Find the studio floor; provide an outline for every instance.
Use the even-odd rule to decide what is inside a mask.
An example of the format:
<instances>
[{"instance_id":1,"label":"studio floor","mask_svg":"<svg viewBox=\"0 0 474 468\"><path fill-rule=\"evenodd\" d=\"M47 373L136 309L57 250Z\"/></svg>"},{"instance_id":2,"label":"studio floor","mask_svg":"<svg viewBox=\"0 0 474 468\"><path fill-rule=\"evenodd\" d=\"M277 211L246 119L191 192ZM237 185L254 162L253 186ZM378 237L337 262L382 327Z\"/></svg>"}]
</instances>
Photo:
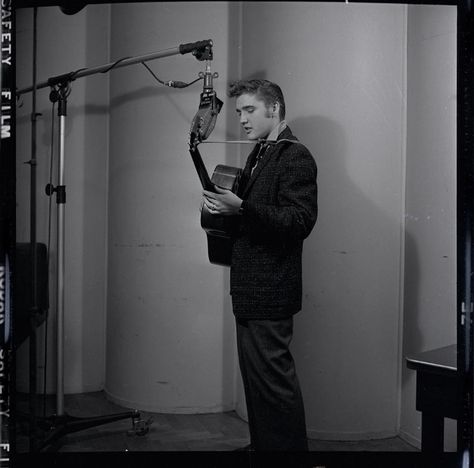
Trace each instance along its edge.
<instances>
[{"instance_id":1,"label":"studio floor","mask_svg":"<svg viewBox=\"0 0 474 468\"><path fill-rule=\"evenodd\" d=\"M85 429L59 438L54 448L57 452L108 452L141 451L145 452L166 451L174 452L191 451L232 451L249 444L248 425L234 411L221 413L201 414L172 414L152 413L140 411L140 423L137 429L146 428L140 436L134 429L131 417ZM335 441L309 440L309 447L311 451L323 452L360 451L387 452L415 452L419 450L398 437L384 439L361 441ZM130 410L119 406L107 400L103 391L83 394L65 395L64 411L70 417L85 418L132 412ZM29 452L30 438L28 434L28 423L18 418L16 443L18 453ZM45 402L40 395L37 402L38 409L37 414L40 419L44 415L49 416L55 413L55 397L48 397ZM20 414L28 408L28 396L23 394L16 397L16 403Z\"/></svg>"}]
</instances>

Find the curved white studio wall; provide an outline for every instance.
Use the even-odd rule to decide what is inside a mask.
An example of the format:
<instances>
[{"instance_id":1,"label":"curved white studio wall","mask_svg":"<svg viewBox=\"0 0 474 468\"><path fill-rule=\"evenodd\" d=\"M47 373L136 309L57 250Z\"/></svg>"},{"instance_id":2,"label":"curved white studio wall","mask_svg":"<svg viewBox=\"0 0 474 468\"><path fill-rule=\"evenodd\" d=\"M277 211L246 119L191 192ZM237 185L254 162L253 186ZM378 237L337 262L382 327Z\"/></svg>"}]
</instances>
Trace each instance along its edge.
<instances>
[{"instance_id":1,"label":"curved white studio wall","mask_svg":"<svg viewBox=\"0 0 474 468\"><path fill-rule=\"evenodd\" d=\"M398 396L401 256L403 205L405 62L406 7L398 5L372 5L293 2L243 2L242 65L243 76L262 77L275 81L281 85L287 101L287 120L294 132L314 154L319 168L319 221L304 247L304 310L296 316L293 347L305 402L309 436L316 438L357 439L391 436L397 433Z\"/></svg>"},{"instance_id":2,"label":"curved white studio wall","mask_svg":"<svg viewBox=\"0 0 474 468\"><path fill-rule=\"evenodd\" d=\"M110 161L109 170L109 259L106 392L110 399L125 406L151 411L192 413L228 410L233 408L234 392L234 353L233 322L229 307L227 268L208 264L205 234L200 226L199 213L202 189L190 157L187 144L191 121L198 107L202 81L181 91L161 86L141 64L116 70L111 75ZM111 59L141 55L204 39L212 39L214 43L213 71L220 73L215 85L219 97L225 96L228 50L228 5L224 3L161 2L112 6L111 33ZM164 80L193 81L205 65L188 54L169 57L147 63L157 76ZM203 144L201 151L210 172L216 164L225 162L224 148ZM226 125L223 110L212 136L223 139Z\"/></svg>"}]
</instances>

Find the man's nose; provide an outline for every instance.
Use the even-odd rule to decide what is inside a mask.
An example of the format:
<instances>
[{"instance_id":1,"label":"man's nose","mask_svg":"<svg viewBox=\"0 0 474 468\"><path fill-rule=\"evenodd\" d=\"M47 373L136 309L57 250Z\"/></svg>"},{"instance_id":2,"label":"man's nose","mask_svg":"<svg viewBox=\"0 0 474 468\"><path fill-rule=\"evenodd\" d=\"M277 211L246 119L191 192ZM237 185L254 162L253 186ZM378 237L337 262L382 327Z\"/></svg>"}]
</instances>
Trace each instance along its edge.
<instances>
[{"instance_id":1,"label":"man's nose","mask_svg":"<svg viewBox=\"0 0 474 468\"><path fill-rule=\"evenodd\" d=\"M245 115L241 114L240 119L240 123L243 124L247 122L247 119Z\"/></svg>"}]
</instances>

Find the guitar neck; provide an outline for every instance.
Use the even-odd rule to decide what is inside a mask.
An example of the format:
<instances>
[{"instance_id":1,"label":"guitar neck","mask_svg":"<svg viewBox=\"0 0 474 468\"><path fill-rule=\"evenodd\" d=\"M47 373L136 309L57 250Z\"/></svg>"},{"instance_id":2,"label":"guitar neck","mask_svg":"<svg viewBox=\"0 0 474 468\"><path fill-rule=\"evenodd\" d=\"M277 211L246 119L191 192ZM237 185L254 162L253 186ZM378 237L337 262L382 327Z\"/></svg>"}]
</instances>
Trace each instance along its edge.
<instances>
[{"instance_id":1,"label":"guitar neck","mask_svg":"<svg viewBox=\"0 0 474 468\"><path fill-rule=\"evenodd\" d=\"M189 150L195 167L202 186L204 190L215 192L214 186L212 183L199 151L197 148L197 145L191 144Z\"/></svg>"}]
</instances>

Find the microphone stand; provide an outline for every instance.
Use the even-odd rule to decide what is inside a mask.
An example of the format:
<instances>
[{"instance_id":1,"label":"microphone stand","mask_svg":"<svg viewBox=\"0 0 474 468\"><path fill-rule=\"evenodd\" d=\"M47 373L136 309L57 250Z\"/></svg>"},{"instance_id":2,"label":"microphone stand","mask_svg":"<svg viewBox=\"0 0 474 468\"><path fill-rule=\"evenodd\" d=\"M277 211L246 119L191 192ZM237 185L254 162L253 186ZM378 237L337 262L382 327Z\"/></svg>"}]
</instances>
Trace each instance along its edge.
<instances>
[{"instance_id":1,"label":"microphone stand","mask_svg":"<svg viewBox=\"0 0 474 468\"><path fill-rule=\"evenodd\" d=\"M143 422L140 418L140 413L136 410L129 412L89 418L78 418L67 415L64 410L64 347L65 247L65 219L66 187L64 183L65 163L66 156L65 147L65 134L67 110L67 99L71 91L71 82L78 78L100 73L106 73L113 69L173 55L191 53L199 60L208 60L212 53L212 40L206 40L193 43L182 44L177 47L149 54L121 59L115 62L92 68L86 68L76 71L52 77L41 83L35 83L29 87L17 90L15 94L19 95L47 87L53 88L49 100L58 102L59 138L58 186L54 187L50 183L46 187L46 193L50 196L56 192L57 214L57 321L56 327L57 341L57 351L56 414L48 418L43 418L42 428L50 432L40 446L39 451L50 445L55 441L67 434L104 424L131 417L133 426L132 433L139 435L144 435L148 432L151 419ZM34 409L32 419L36 421ZM35 382L32 390L37 391ZM36 450L36 443L32 446Z\"/></svg>"}]
</instances>

